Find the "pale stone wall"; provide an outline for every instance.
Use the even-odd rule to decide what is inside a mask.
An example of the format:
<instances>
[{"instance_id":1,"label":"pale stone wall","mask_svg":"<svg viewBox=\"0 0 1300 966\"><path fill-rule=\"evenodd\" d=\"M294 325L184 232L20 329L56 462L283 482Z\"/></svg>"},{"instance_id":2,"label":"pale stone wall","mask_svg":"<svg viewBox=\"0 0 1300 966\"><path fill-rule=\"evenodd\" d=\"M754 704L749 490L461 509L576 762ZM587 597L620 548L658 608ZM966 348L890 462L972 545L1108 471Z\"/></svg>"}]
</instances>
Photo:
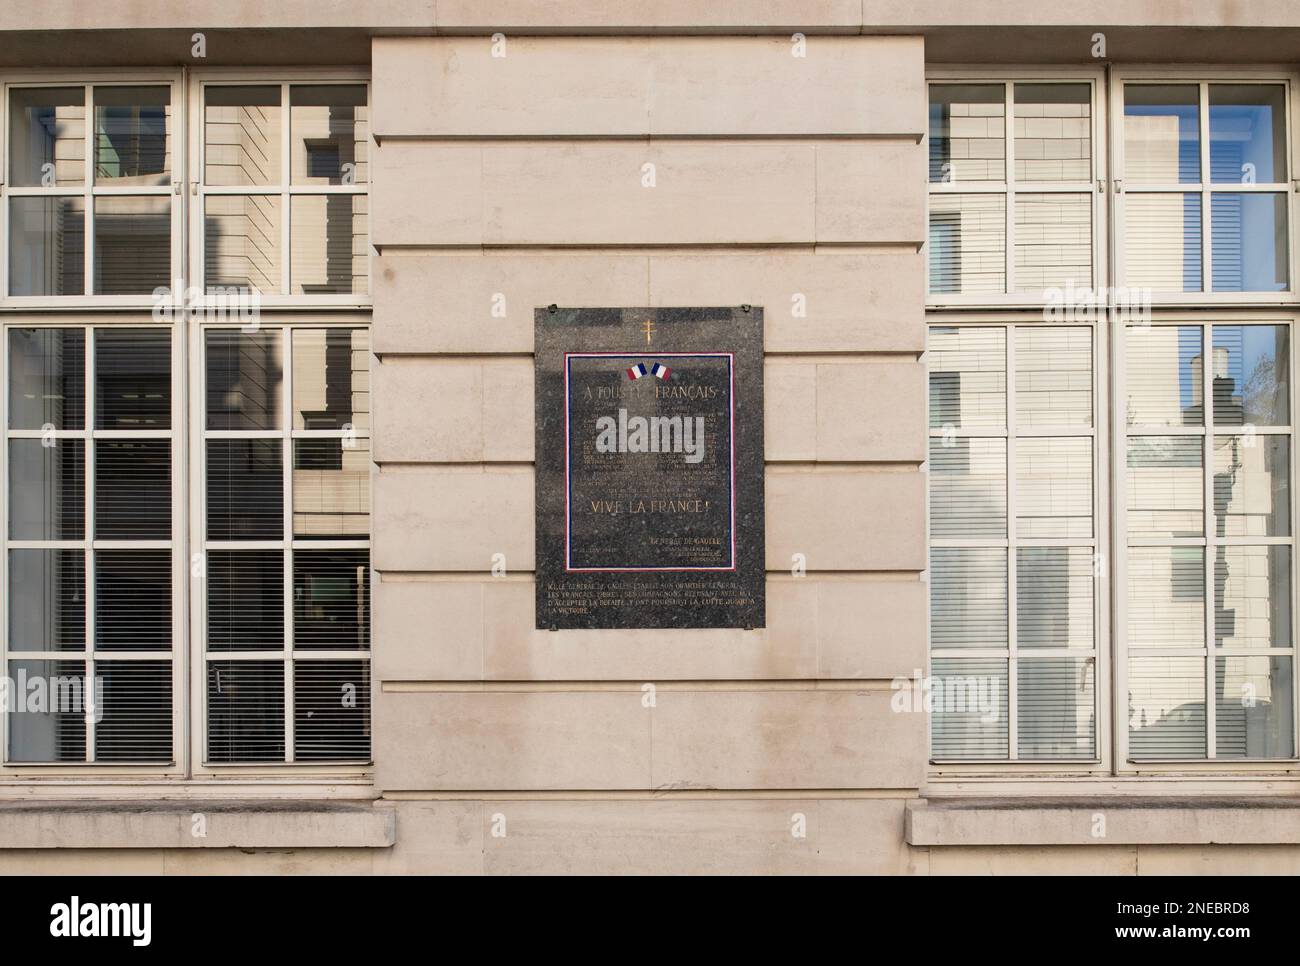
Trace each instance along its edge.
<instances>
[{"instance_id":1,"label":"pale stone wall","mask_svg":"<svg viewBox=\"0 0 1300 966\"><path fill-rule=\"evenodd\" d=\"M1240 802L1135 815L1103 844L1088 837L1095 802L1116 802L1112 786L1066 816L1013 801L918 829L908 809L929 800L925 716L891 712L889 682L926 665L924 426L925 50L938 62L1081 62L1080 38L1105 28L1123 60L1177 49L1185 59L1267 60L1300 32L1300 14L1288 0L1000 2L996 0L777 0L762 4L689 0L379 0L291 0L275 5L129 0L99 4L14 1L0 10L0 30L17 35L0 62L28 66L177 63L196 28L214 31L207 66L373 62L373 211L354 210L374 241L373 453L375 784L236 786L244 801L206 843L185 837L203 791L114 786L123 810L89 802L80 790L14 786L4 796L72 800L0 826L0 873L817 872L902 874L1300 872L1294 805L1267 813ZM533 628L533 307L759 304L765 309L767 627L757 630L540 632ZM1048 116L1015 135L1064 164L1078 124ZM355 803L344 817L251 804L272 795L290 801L328 795ZM251 246L218 253L245 273L279 277ZM241 238L290 213L252 209L231 213ZM170 818L149 817L146 800L191 796ZM507 32L508 56L492 59L488 34ZM98 29L137 31L129 44L106 44ZM792 31L808 33L808 58L791 58ZM364 288L367 265L353 237L354 278ZM354 475L348 511L365 509ZM641 187L644 164L655 165L655 188ZM318 509L339 507L338 494L322 491ZM489 573L500 553L509 573Z\"/></svg>"},{"instance_id":2,"label":"pale stone wall","mask_svg":"<svg viewBox=\"0 0 1300 966\"><path fill-rule=\"evenodd\" d=\"M923 56L918 38L819 38L797 59L788 38L512 38L502 59L485 39L381 39L375 42L375 349L376 785L385 798L400 798L396 862L410 871L466 862L475 871L916 871L902 834L903 804L917 795L927 758L925 716L892 713L888 681L925 665L924 398L921 243L924 237ZM765 308L768 620L764 630L538 632L533 629L533 308L555 303L568 306L757 304ZM445 821L463 815L474 846L449 850ZM494 553L503 555L509 575L491 577ZM655 165L655 187L642 187L644 164ZM795 554L806 560L807 576L790 575ZM491 836L494 814L506 822L506 838ZM644 684L657 688L652 708L644 705Z\"/></svg>"},{"instance_id":3,"label":"pale stone wall","mask_svg":"<svg viewBox=\"0 0 1300 966\"><path fill-rule=\"evenodd\" d=\"M412 30L483 33L498 28L547 31L597 29L645 33L686 28L701 30L778 30L799 26L857 34L867 25L879 31L932 27L1029 26L1089 27L1110 25L1216 27L1300 27L1300 12L1290 0L1184 0L1174 5L1165 0L1040 0L1034 3L1009 3L1005 0L766 0L762 3L734 0L703 4L690 0L375 0L362 6L347 0L288 0L275 4L232 4L218 0L109 0L89 6L79 0L10 0L0 12L0 29L101 29L366 27L393 32Z\"/></svg>"}]
</instances>

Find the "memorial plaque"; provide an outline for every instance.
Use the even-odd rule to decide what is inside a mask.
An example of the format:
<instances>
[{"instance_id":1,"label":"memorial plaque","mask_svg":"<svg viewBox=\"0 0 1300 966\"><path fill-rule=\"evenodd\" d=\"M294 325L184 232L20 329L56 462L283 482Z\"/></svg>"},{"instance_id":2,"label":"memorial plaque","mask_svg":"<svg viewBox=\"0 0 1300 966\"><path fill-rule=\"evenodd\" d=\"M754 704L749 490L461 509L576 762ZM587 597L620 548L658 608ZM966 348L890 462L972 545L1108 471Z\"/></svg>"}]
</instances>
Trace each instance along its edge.
<instances>
[{"instance_id":1,"label":"memorial plaque","mask_svg":"<svg viewBox=\"0 0 1300 966\"><path fill-rule=\"evenodd\" d=\"M760 627L764 625L764 505L762 309L744 308L537 309L535 316L536 472L536 624L538 628L635 628Z\"/></svg>"}]
</instances>

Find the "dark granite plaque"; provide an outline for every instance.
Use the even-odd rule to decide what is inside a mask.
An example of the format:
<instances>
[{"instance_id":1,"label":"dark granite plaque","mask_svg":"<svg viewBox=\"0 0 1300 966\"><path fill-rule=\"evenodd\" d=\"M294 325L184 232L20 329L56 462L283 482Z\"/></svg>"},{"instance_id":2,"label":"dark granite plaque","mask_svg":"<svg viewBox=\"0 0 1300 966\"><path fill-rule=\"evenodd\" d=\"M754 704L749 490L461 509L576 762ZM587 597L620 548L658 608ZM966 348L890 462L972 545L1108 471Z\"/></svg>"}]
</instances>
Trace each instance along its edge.
<instances>
[{"instance_id":1,"label":"dark granite plaque","mask_svg":"<svg viewBox=\"0 0 1300 966\"><path fill-rule=\"evenodd\" d=\"M536 455L536 625L540 628L764 627L764 505L762 309L746 308L537 309L535 315Z\"/></svg>"}]
</instances>

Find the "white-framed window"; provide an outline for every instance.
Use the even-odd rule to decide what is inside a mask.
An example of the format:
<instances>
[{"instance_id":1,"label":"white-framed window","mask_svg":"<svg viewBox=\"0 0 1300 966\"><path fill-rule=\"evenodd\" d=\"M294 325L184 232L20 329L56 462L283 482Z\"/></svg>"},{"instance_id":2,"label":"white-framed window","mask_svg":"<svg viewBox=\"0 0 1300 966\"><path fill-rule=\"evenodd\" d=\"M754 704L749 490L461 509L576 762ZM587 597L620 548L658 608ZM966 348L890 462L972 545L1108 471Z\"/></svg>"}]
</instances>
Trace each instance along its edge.
<instances>
[{"instance_id":1,"label":"white-framed window","mask_svg":"<svg viewBox=\"0 0 1300 966\"><path fill-rule=\"evenodd\" d=\"M1094 249L1113 248L1114 290L1102 258L1092 262L1099 291L1033 305L1012 300L1019 266L1015 215L1029 126L1017 87L1079 79L1061 74L942 72L931 78L929 296L930 445L931 749L937 777L962 780L1006 773L1122 777L1231 772L1267 776L1299 774L1295 634L1294 435L1294 313L1267 307L1294 302L1295 75L1257 69L1125 68L1094 80L1094 105L1109 108L1093 125ZM1081 431L1027 430L1021 392L1046 391L1053 411L1068 408L1075 355L1060 335L1035 368L1025 366L1024 333L1053 334L1091 332L1093 402L1092 447L1094 581L1088 598L1082 565L1076 578L1035 583L1025 551L1051 550L1028 507L1059 504L1077 487L1065 446L1081 447ZM1062 675L1076 690L1093 681L1096 719L1089 729L1049 728L1044 722L1077 722L1078 694L1024 671L1047 654L1028 642L1043 628L1064 641L1092 639L1094 651L1061 651L1092 671ZM1017 475L1044 435L1073 441L1046 449L1040 490ZM997 217L943 215L954 206L975 212L983 205ZM1076 745L1051 753L1049 739L1072 735ZM1116 179L1106 185L1104 159L1113 154ZM945 676L970 687L965 696L946 688ZM1066 587L1072 606L1052 605ZM1026 726L1040 743L1026 747Z\"/></svg>"},{"instance_id":2,"label":"white-framed window","mask_svg":"<svg viewBox=\"0 0 1300 966\"><path fill-rule=\"evenodd\" d=\"M4 763L11 768L42 764L112 764L172 773L181 759L181 721L176 711L183 689L184 524L175 506L182 487L180 349L174 325L109 323L81 325L24 318L4 324L5 424L4 478L3 645L9 704L4 719Z\"/></svg>"},{"instance_id":3,"label":"white-framed window","mask_svg":"<svg viewBox=\"0 0 1300 966\"><path fill-rule=\"evenodd\" d=\"M42 72L0 76L3 98L0 147L3 193L0 206L0 306L25 309L153 306L157 292L179 282L198 289L200 307L212 296L255 291L262 306L368 308L370 253L368 218L369 81L356 71L212 71L192 73L187 104L179 71L97 72L74 76Z\"/></svg>"},{"instance_id":4,"label":"white-framed window","mask_svg":"<svg viewBox=\"0 0 1300 966\"><path fill-rule=\"evenodd\" d=\"M365 781L370 760L369 372L368 77L358 70L0 73L0 327L3 553L0 558L0 657L10 679L64 689L45 711L30 702L0 717L0 781L53 774L90 781L213 778L353 783Z\"/></svg>"},{"instance_id":5,"label":"white-framed window","mask_svg":"<svg viewBox=\"0 0 1300 966\"><path fill-rule=\"evenodd\" d=\"M1132 71L1121 74L1112 88L1117 165L1114 215L1117 241L1118 284L1137 290L1150 289L1152 301L1172 304L1294 302L1296 263L1292 181L1294 166L1294 82L1291 75L1253 72Z\"/></svg>"},{"instance_id":6,"label":"white-framed window","mask_svg":"<svg viewBox=\"0 0 1300 966\"><path fill-rule=\"evenodd\" d=\"M195 706L204 708L206 744L195 752L205 767L249 763L369 762L370 755L370 508L369 333L362 325L312 323L267 325L253 332L215 324L196 331L195 407L199 410L196 452L198 477L192 521L194 547L200 548L202 565L194 574L193 636L203 644L194 680Z\"/></svg>"},{"instance_id":7,"label":"white-framed window","mask_svg":"<svg viewBox=\"0 0 1300 966\"><path fill-rule=\"evenodd\" d=\"M360 78L270 81L240 75L218 75L195 84L192 135L196 159L191 272L200 291L239 289L257 291L264 304L362 305L369 299L368 160L369 124L368 83Z\"/></svg>"},{"instance_id":8,"label":"white-framed window","mask_svg":"<svg viewBox=\"0 0 1300 966\"><path fill-rule=\"evenodd\" d=\"M2 214L4 254L0 295L5 305L38 307L56 301L63 305L149 303L155 288L169 285L180 267L183 205L176 203L182 161L178 154L180 119L177 82L173 76L153 74L123 79L106 74L84 82L26 80L4 83L4 201Z\"/></svg>"},{"instance_id":9,"label":"white-framed window","mask_svg":"<svg viewBox=\"0 0 1300 966\"><path fill-rule=\"evenodd\" d=\"M1006 322L932 320L927 341L929 380L929 458L931 755L935 762L1098 762L1105 732L1098 704L1105 672L1104 505L1104 428L1098 429L1096 365L1099 334L1094 325L1052 325L1036 321Z\"/></svg>"},{"instance_id":10,"label":"white-framed window","mask_svg":"<svg viewBox=\"0 0 1300 966\"><path fill-rule=\"evenodd\" d=\"M1099 184L1104 177L1104 134L1096 75L1045 76L1026 73L1016 77L984 78L960 74L932 78L929 85L928 300L932 305L1041 304L1053 290L1093 289L1104 276Z\"/></svg>"},{"instance_id":11,"label":"white-framed window","mask_svg":"<svg viewBox=\"0 0 1300 966\"><path fill-rule=\"evenodd\" d=\"M1158 762L1295 760L1296 738L1293 441L1293 325L1288 321L1255 319L1222 323L1194 316L1125 326L1122 345L1123 459L1116 458L1116 491L1124 496L1116 522L1127 550L1117 559L1120 726L1117 732L1128 768Z\"/></svg>"}]
</instances>

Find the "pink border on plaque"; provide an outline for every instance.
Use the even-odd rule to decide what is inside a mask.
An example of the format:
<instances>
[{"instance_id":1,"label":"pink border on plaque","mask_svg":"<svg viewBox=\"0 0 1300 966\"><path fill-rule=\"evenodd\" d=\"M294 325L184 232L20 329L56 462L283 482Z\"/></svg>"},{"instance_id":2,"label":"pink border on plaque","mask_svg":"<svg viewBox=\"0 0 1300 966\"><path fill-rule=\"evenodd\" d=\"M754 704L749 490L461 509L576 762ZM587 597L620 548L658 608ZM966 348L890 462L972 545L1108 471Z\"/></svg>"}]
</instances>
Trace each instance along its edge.
<instances>
[{"instance_id":1,"label":"pink border on plaque","mask_svg":"<svg viewBox=\"0 0 1300 966\"><path fill-rule=\"evenodd\" d=\"M736 510L734 413L735 403L734 378L734 354L726 352L612 353L565 353L564 358L565 457L565 572L694 572L701 571L730 572L736 570ZM592 567L576 568L571 565L570 500L570 408L569 384L570 359L575 358L726 358L728 362L729 400L729 429L728 436L730 459L730 567Z\"/></svg>"}]
</instances>

